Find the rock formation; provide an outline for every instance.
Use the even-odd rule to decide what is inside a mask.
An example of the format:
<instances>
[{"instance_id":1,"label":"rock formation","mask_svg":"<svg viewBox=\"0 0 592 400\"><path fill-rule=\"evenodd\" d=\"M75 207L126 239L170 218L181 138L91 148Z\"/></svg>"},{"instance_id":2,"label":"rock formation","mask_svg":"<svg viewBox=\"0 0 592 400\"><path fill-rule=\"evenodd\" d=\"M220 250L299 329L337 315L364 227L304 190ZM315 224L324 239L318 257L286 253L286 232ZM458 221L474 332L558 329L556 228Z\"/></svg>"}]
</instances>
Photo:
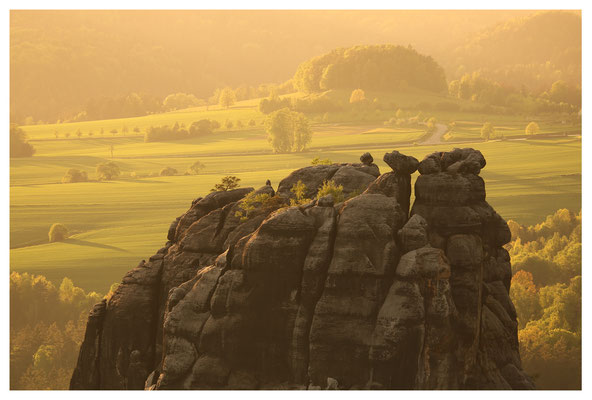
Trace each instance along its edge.
<instances>
[{"instance_id":1,"label":"rock formation","mask_svg":"<svg viewBox=\"0 0 592 400\"><path fill-rule=\"evenodd\" d=\"M484 182L478 175L486 160L474 149L456 149L450 152L429 154L422 162L393 150L383 160L394 170L381 175L369 152L361 156L361 163L310 166L295 171L279 183L277 193L267 184L251 196L252 188L215 192L194 201L189 210L170 225L166 246L126 274L111 298L96 305L90 315L70 389L533 389L530 378L522 372L518 349L516 313L508 294L511 277L509 254L502 246L511 239L506 223L485 200ZM342 186L346 201L336 204L332 195L317 196L318 189L329 179ZM305 184L308 204L290 207L291 188L299 181ZM411 176L418 168L420 173L415 185L415 201L410 211ZM261 199L247 215L243 214L245 197Z\"/></svg>"}]
</instances>

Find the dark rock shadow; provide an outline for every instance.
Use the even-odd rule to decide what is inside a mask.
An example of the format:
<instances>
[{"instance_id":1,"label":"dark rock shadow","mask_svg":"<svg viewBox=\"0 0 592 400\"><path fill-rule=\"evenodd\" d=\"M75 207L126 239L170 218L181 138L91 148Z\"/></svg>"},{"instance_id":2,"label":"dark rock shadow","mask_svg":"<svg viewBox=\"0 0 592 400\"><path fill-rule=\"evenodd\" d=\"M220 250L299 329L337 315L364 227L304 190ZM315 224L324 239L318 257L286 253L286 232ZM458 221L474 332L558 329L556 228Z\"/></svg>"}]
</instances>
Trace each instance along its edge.
<instances>
[{"instance_id":1,"label":"dark rock shadow","mask_svg":"<svg viewBox=\"0 0 592 400\"><path fill-rule=\"evenodd\" d=\"M83 246L95 247L104 249L117 251L122 252L128 253L130 252L126 250L118 247L83 240L71 238L68 238L62 241L66 243Z\"/></svg>"}]
</instances>

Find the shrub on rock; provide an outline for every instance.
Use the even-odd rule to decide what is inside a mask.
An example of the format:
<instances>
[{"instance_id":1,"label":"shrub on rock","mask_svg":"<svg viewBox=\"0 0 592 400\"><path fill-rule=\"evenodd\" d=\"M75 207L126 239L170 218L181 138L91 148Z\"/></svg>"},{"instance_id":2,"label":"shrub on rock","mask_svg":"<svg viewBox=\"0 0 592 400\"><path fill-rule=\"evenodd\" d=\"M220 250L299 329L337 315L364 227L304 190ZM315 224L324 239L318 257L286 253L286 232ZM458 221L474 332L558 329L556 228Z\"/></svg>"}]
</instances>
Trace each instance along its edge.
<instances>
[{"instance_id":1,"label":"shrub on rock","mask_svg":"<svg viewBox=\"0 0 592 400\"><path fill-rule=\"evenodd\" d=\"M340 203L344 201L343 186L337 184L332 180L324 181L322 186L319 190L317 194L317 199L319 199L330 194L333 196L334 202L335 204Z\"/></svg>"}]
</instances>

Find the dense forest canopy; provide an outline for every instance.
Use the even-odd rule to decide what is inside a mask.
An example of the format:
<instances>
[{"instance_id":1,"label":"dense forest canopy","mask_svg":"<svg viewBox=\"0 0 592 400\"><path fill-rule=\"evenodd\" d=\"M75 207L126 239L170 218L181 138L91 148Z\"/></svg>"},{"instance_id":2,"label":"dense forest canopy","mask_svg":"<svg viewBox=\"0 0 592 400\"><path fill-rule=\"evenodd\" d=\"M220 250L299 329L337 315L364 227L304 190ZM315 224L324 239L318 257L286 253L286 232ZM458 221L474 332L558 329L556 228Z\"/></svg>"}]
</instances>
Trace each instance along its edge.
<instances>
[{"instance_id":1,"label":"dense forest canopy","mask_svg":"<svg viewBox=\"0 0 592 400\"><path fill-rule=\"evenodd\" d=\"M401 89L410 86L437 92L446 90L446 81L444 71L431 57L420 54L412 48L392 45L366 45L347 48L339 48L321 56L316 57L300 64L294 77L294 86L299 90L307 93L333 89L351 89L360 88L368 90L376 90L389 91Z\"/></svg>"},{"instance_id":2,"label":"dense forest canopy","mask_svg":"<svg viewBox=\"0 0 592 400\"><path fill-rule=\"evenodd\" d=\"M286 81L293 75L295 66L308 59L338 47L347 47L363 43L392 43L413 46L419 53L431 55L446 69L449 76L459 67L450 54L473 33L513 17L531 15L533 11L508 10L436 11L413 10L347 11L96 11L11 11L10 20L11 114L13 121L22 124L25 118L31 117L34 122L70 118L85 109L85 105L92 99L125 97L132 93L144 93L164 99L168 94L180 92L192 94L201 99L209 97L215 88ZM125 107L135 107L133 102Z\"/></svg>"},{"instance_id":3,"label":"dense forest canopy","mask_svg":"<svg viewBox=\"0 0 592 400\"><path fill-rule=\"evenodd\" d=\"M70 278L64 278L58 288L43 276L12 272L10 278L10 389L40 390L53 389L63 390L68 388L70 378L77 359L79 347L83 339L89 311L93 305L100 301L103 296L95 292L86 293L80 288L75 286Z\"/></svg>"},{"instance_id":4,"label":"dense forest canopy","mask_svg":"<svg viewBox=\"0 0 592 400\"><path fill-rule=\"evenodd\" d=\"M561 209L539 224L532 226L523 226L513 221L508 221L512 236L512 242L506 246L512 258L513 275L510 294L518 316L520 351L524 368L536 381L537 389L579 389L581 385L581 346L582 338L581 279L582 271L581 248L582 220L581 211L577 214L565 209Z\"/></svg>"}]
</instances>

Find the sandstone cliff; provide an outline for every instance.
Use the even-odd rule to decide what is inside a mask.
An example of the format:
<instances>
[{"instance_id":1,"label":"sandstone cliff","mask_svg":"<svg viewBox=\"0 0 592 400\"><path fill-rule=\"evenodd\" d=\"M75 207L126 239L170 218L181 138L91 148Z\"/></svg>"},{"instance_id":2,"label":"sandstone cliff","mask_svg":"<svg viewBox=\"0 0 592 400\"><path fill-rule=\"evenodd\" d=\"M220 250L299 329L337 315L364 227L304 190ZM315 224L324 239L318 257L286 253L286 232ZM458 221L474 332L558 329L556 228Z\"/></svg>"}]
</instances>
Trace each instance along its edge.
<instances>
[{"instance_id":1,"label":"sandstone cliff","mask_svg":"<svg viewBox=\"0 0 592 400\"><path fill-rule=\"evenodd\" d=\"M515 309L508 295L511 277L510 258L503 245L511 239L506 223L485 200L485 184L479 173L486 161L478 150L457 149L429 155L422 162L393 150L383 160L394 170L381 175L370 154L363 154L360 163L311 166L293 172L280 183L277 192L267 184L256 192L269 195L245 218L240 218L241 202L253 188L216 192L195 200L188 211L171 224L166 245L126 274L112 298L96 305L90 315L83 344L71 382L72 389L531 389L532 382L521 370ZM342 185L346 200L336 205L331 194L299 206L289 206L293 185L301 180L306 186L306 197L314 199L320 186L328 179ZM411 176L418 169L420 174L415 185L415 202L410 210Z\"/></svg>"}]
</instances>

